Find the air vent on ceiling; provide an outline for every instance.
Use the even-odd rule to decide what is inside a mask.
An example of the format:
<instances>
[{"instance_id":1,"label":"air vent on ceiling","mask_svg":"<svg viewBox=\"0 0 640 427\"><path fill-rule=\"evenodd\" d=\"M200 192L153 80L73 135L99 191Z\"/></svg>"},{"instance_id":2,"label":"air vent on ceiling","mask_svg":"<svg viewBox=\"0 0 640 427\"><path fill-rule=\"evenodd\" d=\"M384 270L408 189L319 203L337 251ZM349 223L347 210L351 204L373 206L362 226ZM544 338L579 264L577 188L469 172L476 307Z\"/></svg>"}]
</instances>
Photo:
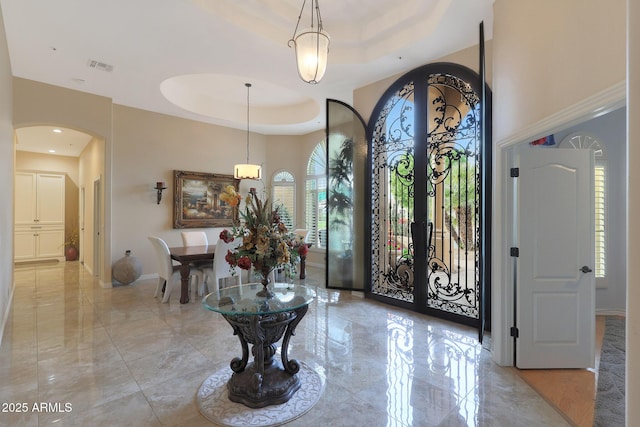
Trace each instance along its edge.
<instances>
[{"instance_id":1,"label":"air vent on ceiling","mask_svg":"<svg viewBox=\"0 0 640 427\"><path fill-rule=\"evenodd\" d=\"M99 61L93 60L89 60L88 63L88 67L91 68L101 70L107 72L112 72L114 67L113 66Z\"/></svg>"}]
</instances>

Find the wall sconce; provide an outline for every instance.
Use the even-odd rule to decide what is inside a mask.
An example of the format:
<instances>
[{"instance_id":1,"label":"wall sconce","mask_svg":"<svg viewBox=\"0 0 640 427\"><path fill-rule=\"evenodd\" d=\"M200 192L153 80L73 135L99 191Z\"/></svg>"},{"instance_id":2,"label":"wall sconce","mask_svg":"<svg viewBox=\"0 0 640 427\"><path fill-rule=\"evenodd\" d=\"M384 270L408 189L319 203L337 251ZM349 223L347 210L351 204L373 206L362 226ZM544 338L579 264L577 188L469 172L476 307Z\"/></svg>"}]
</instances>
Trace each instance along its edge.
<instances>
[{"instance_id":1,"label":"wall sconce","mask_svg":"<svg viewBox=\"0 0 640 427\"><path fill-rule=\"evenodd\" d=\"M160 182L156 182L156 186L154 187L157 191L157 204L159 205L162 198L163 191L167 189L165 182L159 181Z\"/></svg>"}]
</instances>

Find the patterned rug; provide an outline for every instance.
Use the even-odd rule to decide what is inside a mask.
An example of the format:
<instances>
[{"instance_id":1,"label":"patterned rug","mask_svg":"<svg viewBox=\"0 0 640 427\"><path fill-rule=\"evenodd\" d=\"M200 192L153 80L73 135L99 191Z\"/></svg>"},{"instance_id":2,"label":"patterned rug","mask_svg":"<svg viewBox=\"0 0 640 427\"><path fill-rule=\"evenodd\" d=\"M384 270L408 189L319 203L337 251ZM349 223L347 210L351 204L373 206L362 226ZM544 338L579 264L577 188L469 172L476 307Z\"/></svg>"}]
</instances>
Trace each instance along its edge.
<instances>
[{"instance_id":1,"label":"patterned rug","mask_svg":"<svg viewBox=\"0 0 640 427\"><path fill-rule=\"evenodd\" d=\"M594 426L598 427L625 426L625 319L618 317L607 317L598 373L598 386L595 405Z\"/></svg>"},{"instance_id":2,"label":"patterned rug","mask_svg":"<svg viewBox=\"0 0 640 427\"><path fill-rule=\"evenodd\" d=\"M293 395L289 401L283 404L254 409L229 400L226 383L231 376L232 372L228 366L209 376L202 384L197 394L197 405L200 413L210 421L223 426L234 427L242 427L259 426L264 427L277 426L291 421L301 416L311 409L318 401L325 385L321 376L303 362L299 362L300 370L297 374L301 384L300 389Z\"/></svg>"}]
</instances>

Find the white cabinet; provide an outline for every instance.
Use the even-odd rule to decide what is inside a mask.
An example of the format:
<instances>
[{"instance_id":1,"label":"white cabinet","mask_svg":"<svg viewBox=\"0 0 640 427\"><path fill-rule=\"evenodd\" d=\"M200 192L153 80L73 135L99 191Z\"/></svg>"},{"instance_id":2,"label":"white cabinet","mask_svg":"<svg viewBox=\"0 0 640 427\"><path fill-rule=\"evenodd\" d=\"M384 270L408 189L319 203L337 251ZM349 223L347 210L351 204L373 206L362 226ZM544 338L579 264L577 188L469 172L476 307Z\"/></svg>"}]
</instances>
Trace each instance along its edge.
<instances>
[{"instance_id":1,"label":"white cabinet","mask_svg":"<svg viewBox=\"0 0 640 427\"><path fill-rule=\"evenodd\" d=\"M52 173L16 172L15 179L15 260L64 259L65 179L65 175Z\"/></svg>"},{"instance_id":2,"label":"white cabinet","mask_svg":"<svg viewBox=\"0 0 640 427\"><path fill-rule=\"evenodd\" d=\"M64 257L64 228L56 228L43 227L39 229L36 227L26 227L27 229L20 230L16 228L15 237L15 261L22 261L38 259L55 259Z\"/></svg>"}]
</instances>

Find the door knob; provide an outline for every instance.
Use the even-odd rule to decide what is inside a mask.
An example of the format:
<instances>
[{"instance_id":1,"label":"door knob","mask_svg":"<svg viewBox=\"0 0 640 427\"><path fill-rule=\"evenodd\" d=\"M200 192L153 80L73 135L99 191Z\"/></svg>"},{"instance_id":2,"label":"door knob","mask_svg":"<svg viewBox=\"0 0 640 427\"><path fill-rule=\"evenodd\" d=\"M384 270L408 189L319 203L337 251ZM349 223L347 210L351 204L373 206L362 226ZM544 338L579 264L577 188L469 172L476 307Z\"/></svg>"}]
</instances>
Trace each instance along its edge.
<instances>
[{"instance_id":1,"label":"door knob","mask_svg":"<svg viewBox=\"0 0 640 427\"><path fill-rule=\"evenodd\" d=\"M584 273L587 273L592 272L592 269L587 266L584 266L580 268L580 271Z\"/></svg>"}]
</instances>

